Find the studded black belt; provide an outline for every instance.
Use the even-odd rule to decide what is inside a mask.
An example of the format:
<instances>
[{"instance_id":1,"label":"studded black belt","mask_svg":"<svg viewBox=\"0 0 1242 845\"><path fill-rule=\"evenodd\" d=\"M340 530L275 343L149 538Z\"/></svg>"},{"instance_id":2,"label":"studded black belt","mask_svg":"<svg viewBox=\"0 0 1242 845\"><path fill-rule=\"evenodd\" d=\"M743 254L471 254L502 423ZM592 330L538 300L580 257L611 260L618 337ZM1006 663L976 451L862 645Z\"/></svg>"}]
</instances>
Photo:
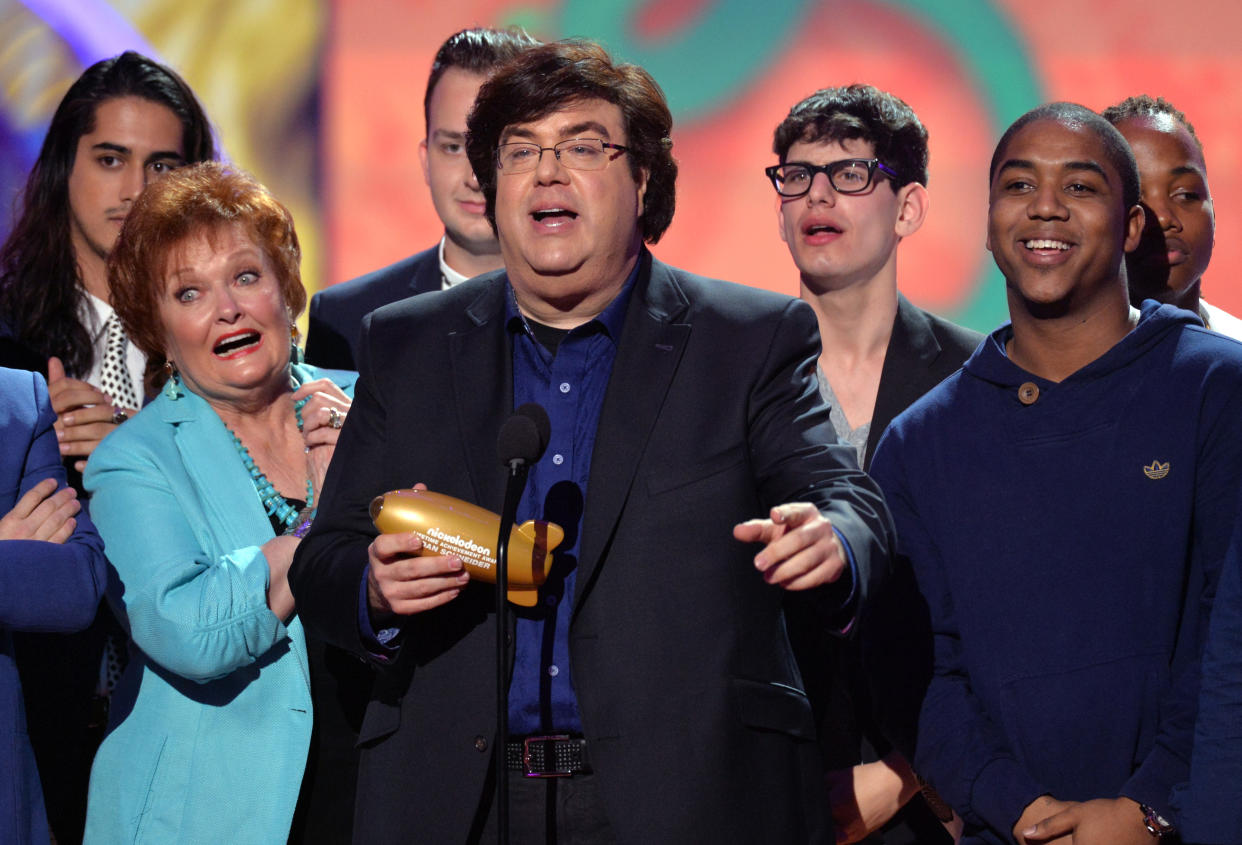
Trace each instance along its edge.
<instances>
[{"instance_id":1,"label":"studded black belt","mask_svg":"<svg viewBox=\"0 0 1242 845\"><path fill-rule=\"evenodd\" d=\"M590 773L591 769L585 738L564 734L550 735L535 735L509 740L506 744L506 768L510 771L522 772L526 777L564 777L579 773Z\"/></svg>"}]
</instances>

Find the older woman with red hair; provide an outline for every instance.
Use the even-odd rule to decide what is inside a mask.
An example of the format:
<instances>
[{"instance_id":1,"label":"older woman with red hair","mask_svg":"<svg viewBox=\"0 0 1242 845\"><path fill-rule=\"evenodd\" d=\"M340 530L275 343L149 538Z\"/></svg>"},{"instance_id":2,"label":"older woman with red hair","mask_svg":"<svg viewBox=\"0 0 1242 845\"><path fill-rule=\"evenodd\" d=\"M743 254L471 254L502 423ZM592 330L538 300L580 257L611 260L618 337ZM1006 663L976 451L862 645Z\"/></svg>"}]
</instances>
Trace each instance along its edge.
<instances>
[{"instance_id":1,"label":"older woman with red hair","mask_svg":"<svg viewBox=\"0 0 1242 845\"><path fill-rule=\"evenodd\" d=\"M147 356L147 385L158 397L96 448L84 477L113 569L107 594L131 635L131 661L113 699L109 728L91 772L86 841L285 841L290 832L312 735L312 678L305 639L285 577L295 549L308 527L351 395L355 374L320 372L298 363L294 319L307 301L299 276L300 250L291 215L261 184L227 165L208 163L183 169L149 186L132 207L108 266L112 300L131 338Z\"/></svg>"}]
</instances>

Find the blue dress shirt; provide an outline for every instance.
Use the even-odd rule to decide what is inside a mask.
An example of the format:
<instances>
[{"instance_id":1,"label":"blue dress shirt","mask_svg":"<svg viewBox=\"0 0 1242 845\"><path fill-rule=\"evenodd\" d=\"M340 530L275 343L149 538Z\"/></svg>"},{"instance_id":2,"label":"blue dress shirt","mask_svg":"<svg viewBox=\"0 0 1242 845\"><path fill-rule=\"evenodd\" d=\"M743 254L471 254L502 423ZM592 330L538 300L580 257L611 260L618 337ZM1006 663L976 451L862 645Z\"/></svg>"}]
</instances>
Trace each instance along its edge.
<instances>
[{"instance_id":1,"label":"blue dress shirt","mask_svg":"<svg viewBox=\"0 0 1242 845\"><path fill-rule=\"evenodd\" d=\"M565 539L556 550L547 582L540 590L540 602L535 608L513 608L516 619L516 653L509 700L509 728L512 735L557 731L580 732L582 727L572 683L568 637L581 528L597 427L636 273L635 269L615 300L596 318L565 333L553 352L547 348L518 310L511 294L508 301L506 328L512 333L514 406L538 402L548 413L551 425L548 449L531 469L528 484L517 510L518 523L532 518L556 523L565 530Z\"/></svg>"}]
</instances>

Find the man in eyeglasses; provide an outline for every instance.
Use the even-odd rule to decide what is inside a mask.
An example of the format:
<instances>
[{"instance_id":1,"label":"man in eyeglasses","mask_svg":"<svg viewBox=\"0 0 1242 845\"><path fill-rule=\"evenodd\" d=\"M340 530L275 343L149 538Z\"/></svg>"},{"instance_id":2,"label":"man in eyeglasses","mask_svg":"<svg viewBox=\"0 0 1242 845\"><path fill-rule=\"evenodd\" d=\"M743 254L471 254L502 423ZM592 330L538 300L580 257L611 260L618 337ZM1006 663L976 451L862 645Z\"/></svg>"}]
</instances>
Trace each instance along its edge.
<instances>
[{"instance_id":1,"label":"man in eyeglasses","mask_svg":"<svg viewBox=\"0 0 1242 845\"><path fill-rule=\"evenodd\" d=\"M618 64L591 42L567 41L531 49L499 69L482 88L468 124L467 149L498 236L506 268L443 292L409 299L370 314L362 329L360 394L346 422L313 529L300 548L289 577L304 625L381 667L364 729L355 840L370 843L496 841L490 758L503 742L513 842L831 842L812 715L786 636L785 608L798 605L825 627L850 627L888 561L889 521L878 492L834 435L814 381L815 319L806 304L774 293L694 276L655 260L644 244L657 242L673 218L676 166L671 153L671 114L656 81L636 65ZM496 434L515 406L540 403L551 417L549 448L533 466L517 519L548 519L566 530L536 607L515 609L508 736L495 736L495 615L492 585L470 583L457 557L419 557L415 534L374 535L367 508L377 492L424 482L429 488L500 511L505 477L495 455Z\"/></svg>"},{"instance_id":2,"label":"man in eyeglasses","mask_svg":"<svg viewBox=\"0 0 1242 845\"><path fill-rule=\"evenodd\" d=\"M796 105L775 131L773 148L781 163L766 170L776 189L779 231L799 272L800 294L814 309L820 328L819 383L825 398L833 408L832 422L840 438L855 447L864 470L889 420L959 367L984 337L913 306L898 290L897 265L899 244L919 230L928 212L928 133L910 107L899 98L868 85L821 89Z\"/></svg>"},{"instance_id":3,"label":"man in eyeglasses","mask_svg":"<svg viewBox=\"0 0 1242 845\"><path fill-rule=\"evenodd\" d=\"M897 291L898 246L920 228L928 211L928 134L912 109L900 99L867 84L819 90L794 106L775 132L773 147L780 163L765 170L776 189L779 230L799 272L801 297L814 309L820 328L819 388L832 410L831 419L838 438L854 447L864 470L889 421L960 366L984 337L917 308ZM820 742L830 774L828 784L835 820L855 840L872 833L877 843L949 842L950 838L918 794L918 782L908 763L879 736L854 642L798 630L795 644L809 689L819 707Z\"/></svg>"}]
</instances>

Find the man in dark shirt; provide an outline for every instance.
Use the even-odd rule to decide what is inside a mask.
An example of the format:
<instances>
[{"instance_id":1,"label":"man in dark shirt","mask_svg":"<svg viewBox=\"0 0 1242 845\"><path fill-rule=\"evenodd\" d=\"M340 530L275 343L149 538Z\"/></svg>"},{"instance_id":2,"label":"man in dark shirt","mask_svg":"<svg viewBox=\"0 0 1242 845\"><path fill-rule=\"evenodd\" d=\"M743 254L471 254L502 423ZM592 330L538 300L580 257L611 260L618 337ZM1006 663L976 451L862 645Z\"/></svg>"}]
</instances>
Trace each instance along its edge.
<instances>
[{"instance_id":1,"label":"man in dark shirt","mask_svg":"<svg viewBox=\"0 0 1242 845\"><path fill-rule=\"evenodd\" d=\"M420 161L434 207L446 230L439 243L397 263L314 294L310 305L306 360L318 366L356 370L356 349L362 318L373 309L412 295L447 288L465 279L500 268L502 260L494 231L484 214L484 200L465 153L466 119L481 84L492 69L537 42L518 29L471 28L453 34L441 46L434 59L425 94L424 105L427 136L419 145Z\"/></svg>"},{"instance_id":2,"label":"man in dark shirt","mask_svg":"<svg viewBox=\"0 0 1242 845\"><path fill-rule=\"evenodd\" d=\"M836 443L814 380L815 322L806 304L777 294L697 277L655 261L643 244L656 242L672 220L676 166L671 155L671 114L655 81L637 66L616 64L592 43L569 41L531 49L500 69L483 87L469 123L468 151L498 233L506 268L433 297L418 297L378 310L363 323L359 391L327 479L318 516L291 569L290 580L304 624L381 666L361 739L364 747L355 838L361 842L474 841L491 836L493 743L507 743L514 840L620 842L831 841L811 711L785 635L785 607L796 603L836 630L852 625L886 562L890 536L885 506L847 448ZM456 556L420 556L415 534L374 535L367 507L375 494L416 483L499 511L505 482L493 446L502 421L526 400L542 403L552 421L549 449L535 466L517 517L556 519L567 531L537 607L517 613L509 714L512 736L494 737L496 689L493 589L470 581Z\"/></svg>"}]
</instances>

